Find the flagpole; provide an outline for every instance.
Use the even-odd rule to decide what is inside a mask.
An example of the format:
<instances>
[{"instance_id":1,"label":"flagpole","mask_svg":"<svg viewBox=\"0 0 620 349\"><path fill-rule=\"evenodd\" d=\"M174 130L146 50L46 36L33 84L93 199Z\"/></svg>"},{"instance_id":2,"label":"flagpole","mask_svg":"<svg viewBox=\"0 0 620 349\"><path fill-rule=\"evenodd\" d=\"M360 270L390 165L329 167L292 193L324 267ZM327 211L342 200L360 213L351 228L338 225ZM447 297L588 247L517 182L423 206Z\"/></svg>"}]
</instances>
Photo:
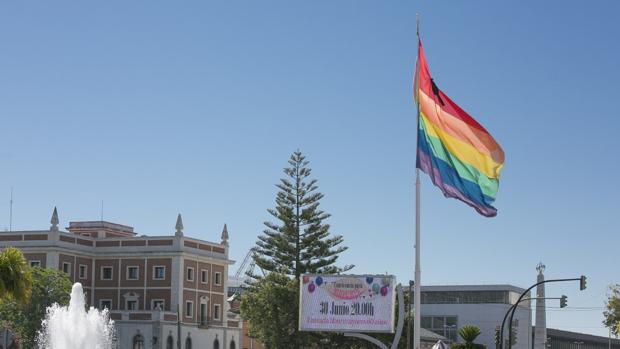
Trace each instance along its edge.
<instances>
[{"instance_id":1,"label":"flagpole","mask_svg":"<svg viewBox=\"0 0 620 349\"><path fill-rule=\"evenodd\" d=\"M416 163L416 178L415 183L416 205L415 228L415 264L414 287L414 342L413 349L420 349L420 336L421 314L421 279L420 256L420 171ZM419 98L416 98L417 114L417 127L416 132L419 137L419 125L420 113ZM419 41L419 14L416 14L416 34ZM417 97L418 91L414 91ZM416 149L416 159L418 157Z\"/></svg>"}]
</instances>

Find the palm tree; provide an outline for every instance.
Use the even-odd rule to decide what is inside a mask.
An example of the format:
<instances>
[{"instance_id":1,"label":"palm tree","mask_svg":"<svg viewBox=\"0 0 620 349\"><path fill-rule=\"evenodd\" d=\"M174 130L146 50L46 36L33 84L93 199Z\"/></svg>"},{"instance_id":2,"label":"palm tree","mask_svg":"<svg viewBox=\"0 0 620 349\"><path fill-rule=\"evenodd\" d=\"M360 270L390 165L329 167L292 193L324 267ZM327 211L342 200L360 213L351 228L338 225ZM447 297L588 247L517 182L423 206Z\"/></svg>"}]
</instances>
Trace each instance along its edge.
<instances>
[{"instance_id":1,"label":"palm tree","mask_svg":"<svg viewBox=\"0 0 620 349\"><path fill-rule=\"evenodd\" d=\"M17 248L9 247L0 253L0 299L11 300L21 303L26 302L29 298L31 289L32 279L30 269L25 260L22 253Z\"/></svg>"},{"instance_id":2,"label":"palm tree","mask_svg":"<svg viewBox=\"0 0 620 349\"><path fill-rule=\"evenodd\" d=\"M461 337L465 342L465 347L469 349L473 348L473 343L475 339L479 336L481 332L479 328L475 326L471 325L466 325L462 327L461 327L458 332Z\"/></svg>"}]
</instances>

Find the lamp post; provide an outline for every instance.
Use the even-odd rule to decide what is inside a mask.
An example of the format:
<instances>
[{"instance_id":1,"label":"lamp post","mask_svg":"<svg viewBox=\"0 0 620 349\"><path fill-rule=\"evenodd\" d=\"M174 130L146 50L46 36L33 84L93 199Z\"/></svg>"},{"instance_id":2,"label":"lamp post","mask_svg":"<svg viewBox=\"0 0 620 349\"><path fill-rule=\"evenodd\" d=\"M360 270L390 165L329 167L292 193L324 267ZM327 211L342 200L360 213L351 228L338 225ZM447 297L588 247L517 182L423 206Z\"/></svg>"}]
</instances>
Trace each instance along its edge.
<instances>
[{"instance_id":1,"label":"lamp post","mask_svg":"<svg viewBox=\"0 0 620 349\"><path fill-rule=\"evenodd\" d=\"M443 325L444 329L444 333L448 334L447 335L447 338L449 342L448 344L452 344L452 340L450 337L450 331L451 329L455 329L457 326L456 324L452 325L448 325L445 324Z\"/></svg>"}]
</instances>

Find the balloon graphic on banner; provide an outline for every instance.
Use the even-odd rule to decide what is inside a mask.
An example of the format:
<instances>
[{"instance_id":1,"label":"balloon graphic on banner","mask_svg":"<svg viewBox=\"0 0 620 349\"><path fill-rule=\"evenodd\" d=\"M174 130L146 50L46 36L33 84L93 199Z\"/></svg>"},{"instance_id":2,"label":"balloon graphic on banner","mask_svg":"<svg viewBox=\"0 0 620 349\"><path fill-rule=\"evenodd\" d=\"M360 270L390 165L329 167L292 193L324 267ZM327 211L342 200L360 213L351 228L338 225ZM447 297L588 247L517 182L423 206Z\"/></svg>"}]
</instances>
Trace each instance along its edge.
<instances>
[{"instance_id":1,"label":"balloon graphic on banner","mask_svg":"<svg viewBox=\"0 0 620 349\"><path fill-rule=\"evenodd\" d=\"M383 286L380 291L380 293L382 296L386 296L388 293L388 288L387 286Z\"/></svg>"},{"instance_id":2,"label":"balloon graphic on banner","mask_svg":"<svg viewBox=\"0 0 620 349\"><path fill-rule=\"evenodd\" d=\"M323 282L323 280L321 276L318 276L315 281L315 282L317 286L321 286Z\"/></svg>"},{"instance_id":3,"label":"balloon graphic on banner","mask_svg":"<svg viewBox=\"0 0 620 349\"><path fill-rule=\"evenodd\" d=\"M314 292L316 287L314 283L310 283L308 286L308 290L311 294L312 293Z\"/></svg>"},{"instance_id":4,"label":"balloon graphic on banner","mask_svg":"<svg viewBox=\"0 0 620 349\"><path fill-rule=\"evenodd\" d=\"M367 277L366 278L366 283L368 284L372 284L374 278L370 276L369 276Z\"/></svg>"},{"instance_id":5,"label":"balloon graphic on banner","mask_svg":"<svg viewBox=\"0 0 620 349\"><path fill-rule=\"evenodd\" d=\"M303 284L307 284L310 280L310 277L306 275L304 275L303 278Z\"/></svg>"},{"instance_id":6,"label":"balloon graphic on banner","mask_svg":"<svg viewBox=\"0 0 620 349\"><path fill-rule=\"evenodd\" d=\"M380 286L376 283L372 285L372 289L373 293L378 294L380 290Z\"/></svg>"}]
</instances>

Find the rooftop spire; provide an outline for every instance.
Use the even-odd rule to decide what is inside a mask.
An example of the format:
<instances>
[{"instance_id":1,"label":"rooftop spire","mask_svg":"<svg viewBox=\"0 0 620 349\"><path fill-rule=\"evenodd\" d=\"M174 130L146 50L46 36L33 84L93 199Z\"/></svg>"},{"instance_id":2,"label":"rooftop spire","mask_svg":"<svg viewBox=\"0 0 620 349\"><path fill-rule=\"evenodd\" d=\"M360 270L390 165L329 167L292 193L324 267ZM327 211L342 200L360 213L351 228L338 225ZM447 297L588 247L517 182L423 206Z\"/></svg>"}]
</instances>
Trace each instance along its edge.
<instances>
[{"instance_id":1,"label":"rooftop spire","mask_svg":"<svg viewBox=\"0 0 620 349\"><path fill-rule=\"evenodd\" d=\"M181 214L179 213L177 218L176 225L175 224L176 231L175 236L183 236L183 224Z\"/></svg>"},{"instance_id":2,"label":"rooftop spire","mask_svg":"<svg viewBox=\"0 0 620 349\"><path fill-rule=\"evenodd\" d=\"M536 270L540 273L538 274L543 274L544 270L545 272L546 267L542 262L542 261L536 266Z\"/></svg>"},{"instance_id":3,"label":"rooftop spire","mask_svg":"<svg viewBox=\"0 0 620 349\"><path fill-rule=\"evenodd\" d=\"M58 227L59 221L58 216L57 209L55 206L53 212L50 223L51 223L50 231L58 231Z\"/></svg>"},{"instance_id":4,"label":"rooftop spire","mask_svg":"<svg viewBox=\"0 0 620 349\"><path fill-rule=\"evenodd\" d=\"M229 236L226 223L224 225L223 230L221 236L221 244L227 246L228 246L228 242Z\"/></svg>"}]
</instances>

